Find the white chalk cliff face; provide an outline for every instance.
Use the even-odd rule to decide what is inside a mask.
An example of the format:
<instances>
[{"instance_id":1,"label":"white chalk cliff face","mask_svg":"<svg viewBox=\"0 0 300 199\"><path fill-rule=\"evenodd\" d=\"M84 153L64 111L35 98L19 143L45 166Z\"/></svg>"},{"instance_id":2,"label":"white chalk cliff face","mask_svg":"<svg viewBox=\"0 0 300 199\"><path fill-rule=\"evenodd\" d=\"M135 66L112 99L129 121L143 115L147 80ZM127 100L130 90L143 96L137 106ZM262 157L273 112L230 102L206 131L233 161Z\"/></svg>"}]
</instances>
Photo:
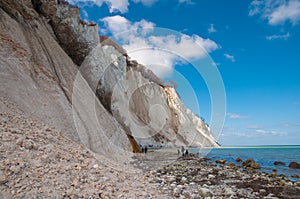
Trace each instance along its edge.
<instances>
[{"instance_id":1,"label":"white chalk cliff face","mask_svg":"<svg viewBox=\"0 0 300 199\"><path fill-rule=\"evenodd\" d=\"M80 69L83 75L89 83L93 90L95 90L99 99L123 127L128 135L132 135L138 143L143 145L166 146L218 147L218 145L209 128L205 123L188 109L184 105L177 94L176 90L172 87L163 85L163 83L156 80L158 79L151 71L147 71L145 67L133 61L128 60L129 58L121 53L112 45L99 45L87 56Z\"/></svg>"},{"instance_id":2,"label":"white chalk cliff face","mask_svg":"<svg viewBox=\"0 0 300 199\"><path fill-rule=\"evenodd\" d=\"M31 1L5 0L0 0L0 112L7 112L14 114L10 107L6 107L5 102L15 105L25 117L31 120L35 120L54 128L65 136L79 143L82 143L94 152L107 157L107 159L117 162L128 162L130 155L128 152L132 151L130 140L120 125L95 97L88 98L87 94L93 96L93 93L88 92L85 87L73 87L78 76L78 67L62 48L56 36L61 34L56 28L56 33L47 17L47 13L40 14L34 10ZM98 120L97 125L100 128L95 129L95 122L90 117L84 117L89 109L84 109L86 104L90 102L91 98L95 103L93 110L97 112L96 116ZM54 1L41 1L40 7L47 3L54 9L55 14L61 5ZM76 24L68 24L76 30L78 28ZM86 84L85 80L81 78L81 86ZM98 29L92 35L96 33L99 45ZM89 32L89 27L85 25L86 29L84 32ZM81 97L82 101L76 101L77 97ZM74 37L81 33L77 32ZM74 42L74 45L79 43Z\"/></svg>"},{"instance_id":3,"label":"white chalk cliff face","mask_svg":"<svg viewBox=\"0 0 300 199\"><path fill-rule=\"evenodd\" d=\"M0 7L0 108L9 112L2 104L6 101L16 105L26 117L42 122L56 129L66 136L75 141L80 142L93 151L100 154L107 155L116 162L125 162L130 155L129 151L139 152L138 143L162 146L217 146L215 141L208 127L203 122L184 106L173 88L165 86L153 73L134 61L130 61L124 50L111 40L100 44L97 25L92 23L86 24L79 19L79 8L71 7L61 0L1 0Z\"/></svg>"}]
</instances>

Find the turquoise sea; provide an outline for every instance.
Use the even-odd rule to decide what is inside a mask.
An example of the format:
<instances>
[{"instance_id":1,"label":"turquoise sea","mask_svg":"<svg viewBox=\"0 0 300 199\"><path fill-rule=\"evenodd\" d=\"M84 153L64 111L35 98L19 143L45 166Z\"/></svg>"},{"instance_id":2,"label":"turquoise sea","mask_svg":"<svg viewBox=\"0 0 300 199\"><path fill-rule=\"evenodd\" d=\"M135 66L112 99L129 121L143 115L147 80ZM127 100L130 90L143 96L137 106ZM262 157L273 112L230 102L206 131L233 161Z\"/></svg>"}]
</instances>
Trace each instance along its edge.
<instances>
[{"instance_id":1,"label":"turquoise sea","mask_svg":"<svg viewBox=\"0 0 300 199\"><path fill-rule=\"evenodd\" d=\"M296 146L264 146L242 147L229 147L197 149L190 149L190 152L195 153L200 153L200 155L205 156L213 161L223 159L227 160L227 162L231 162L237 164L242 164L235 161L239 156L243 160L252 158L261 165L261 171L270 173L274 169L276 169L278 174L283 174L290 178L291 180L296 181L300 180L295 178L291 178L292 175L296 175L300 176L300 169L292 169L288 167L289 163L293 161L300 163L300 146ZM285 166L275 166L273 161L280 161L285 163Z\"/></svg>"}]
</instances>

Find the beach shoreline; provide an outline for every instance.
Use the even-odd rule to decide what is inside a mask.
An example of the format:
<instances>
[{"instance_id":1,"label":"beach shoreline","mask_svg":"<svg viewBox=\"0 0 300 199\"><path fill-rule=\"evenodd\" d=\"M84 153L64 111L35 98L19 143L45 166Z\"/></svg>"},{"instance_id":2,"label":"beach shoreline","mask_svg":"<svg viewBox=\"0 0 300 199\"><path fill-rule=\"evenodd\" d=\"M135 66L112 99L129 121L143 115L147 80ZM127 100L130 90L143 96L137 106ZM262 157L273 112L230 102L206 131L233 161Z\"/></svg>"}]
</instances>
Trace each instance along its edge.
<instances>
[{"instance_id":1,"label":"beach shoreline","mask_svg":"<svg viewBox=\"0 0 300 199\"><path fill-rule=\"evenodd\" d=\"M182 157L178 156L175 149L164 149L160 150L150 150L148 154L143 154L136 158L136 165L141 169L145 171L151 182L156 185L159 190L170 198L244 198L300 198L300 180L292 181L287 177L283 175L279 175L273 172L269 173L262 172L257 169L243 167L237 164L230 163L220 164L216 163L210 159L206 158L197 158L190 155L186 157ZM166 155L168 151L173 159L162 161L161 154Z\"/></svg>"}]
</instances>

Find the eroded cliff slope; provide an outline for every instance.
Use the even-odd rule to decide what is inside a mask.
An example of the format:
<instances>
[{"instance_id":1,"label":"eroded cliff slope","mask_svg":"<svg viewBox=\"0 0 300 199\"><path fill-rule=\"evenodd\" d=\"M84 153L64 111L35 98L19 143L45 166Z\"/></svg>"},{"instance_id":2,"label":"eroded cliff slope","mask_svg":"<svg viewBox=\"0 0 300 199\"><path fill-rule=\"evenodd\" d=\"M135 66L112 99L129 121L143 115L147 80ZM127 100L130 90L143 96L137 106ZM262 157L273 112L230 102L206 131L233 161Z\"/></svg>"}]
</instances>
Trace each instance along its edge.
<instances>
[{"instance_id":1,"label":"eroded cliff slope","mask_svg":"<svg viewBox=\"0 0 300 199\"><path fill-rule=\"evenodd\" d=\"M27 117L33 118L55 128L74 141L83 143L91 150L104 155L118 153L114 160L119 160L119 156L127 156L129 151L139 152L138 144L165 146L218 146L207 125L183 105L174 88L166 85L150 71L135 61L130 60L124 49L106 37L102 37L100 43L97 24L82 21L79 16L79 9L61 0L1 0L0 5L0 45L0 96L17 105Z\"/></svg>"},{"instance_id":2,"label":"eroded cliff slope","mask_svg":"<svg viewBox=\"0 0 300 199\"><path fill-rule=\"evenodd\" d=\"M41 122L60 131L64 135L77 142L82 142L93 151L102 154L107 155L111 158L119 161L119 156L114 157L114 148L120 148L126 151L131 151L131 146L126 134L118 123L106 109L98 102L94 108L101 119L99 120L100 128L96 129L88 125L88 118L77 117L81 111L80 107L72 106L72 98L74 81L78 74L78 67L66 52L60 45L61 41L56 35L64 34L64 30L53 28L54 24L48 17L48 10L44 8L44 4L47 4L50 13L54 13L52 17L63 20L67 19L68 27L74 27L72 31L73 37L80 36L77 43L83 41L83 38L90 38L90 26L86 25L82 26L77 23L79 18L79 13L73 14L72 8L66 7L68 5L58 3L57 1L40 1L39 5L43 12L37 12L37 8L33 5L35 1L0 0L0 99L4 99L16 105L23 113L27 117ZM92 24L93 34L98 32L97 27ZM87 47L86 52L90 49L89 43L85 43ZM117 143L111 144L110 140L118 140ZM98 35L95 43L100 44ZM119 153L119 154L125 157L130 155ZM64 13L63 17L59 14ZM92 98L97 101L96 97ZM81 131L77 131L79 127Z\"/></svg>"}]
</instances>

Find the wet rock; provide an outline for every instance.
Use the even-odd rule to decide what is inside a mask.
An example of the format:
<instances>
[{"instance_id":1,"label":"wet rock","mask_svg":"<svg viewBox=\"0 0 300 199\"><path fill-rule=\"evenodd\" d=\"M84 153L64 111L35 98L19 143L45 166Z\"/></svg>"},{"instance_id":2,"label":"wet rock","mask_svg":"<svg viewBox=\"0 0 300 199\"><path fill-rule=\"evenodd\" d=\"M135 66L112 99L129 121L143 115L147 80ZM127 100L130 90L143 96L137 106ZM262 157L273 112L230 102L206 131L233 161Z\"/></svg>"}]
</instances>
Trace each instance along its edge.
<instances>
[{"instance_id":1,"label":"wet rock","mask_svg":"<svg viewBox=\"0 0 300 199\"><path fill-rule=\"evenodd\" d=\"M295 174L290 177L294 178L300 178L300 176L296 174Z\"/></svg>"},{"instance_id":2,"label":"wet rock","mask_svg":"<svg viewBox=\"0 0 300 199\"><path fill-rule=\"evenodd\" d=\"M239 156L236 160L236 162L242 162L242 160Z\"/></svg>"},{"instance_id":3,"label":"wet rock","mask_svg":"<svg viewBox=\"0 0 300 199\"><path fill-rule=\"evenodd\" d=\"M279 166L284 166L287 165L283 162L279 161L275 161L274 164L274 165Z\"/></svg>"},{"instance_id":4,"label":"wet rock","mask_svg":"<svg viewBox=\"0 0 300 199\"><path fill-rule=\"evenodd\" d=\"M272 170L271 176L274 177L277 175L277 170L273 169L275 170Z\"/></svg>"},{"instance_id":5,"label":"wet rock","mask_svg":"<svg viewBox=\"0 0 300 199\"><path fill-rule=\"evenodd\" d=\"M289 165L290 168L300 169L300 164L297 162L291 162Z\"/></svg>"},{"instance_id":6,"label":"wet rock","mask_svg":"<svg viewBox=\"0 0 300 199\"><path fill-rule=\"evenodd\" d=\"M249 160L245 160L242 165L246 168L255 169L260 169L260 165L257 163L252 159L247 159Z\"/></svg>"},{"instance_id":7,"label":"wet rock","mask_svg":"<svg viewBox=\"0 0 300 199\"><path fill-rule=\"evenodd\" d=\"M225 164L226 162L226 160L216 160L216 163L221 164Z\"/></svg>"}]
</instances>

